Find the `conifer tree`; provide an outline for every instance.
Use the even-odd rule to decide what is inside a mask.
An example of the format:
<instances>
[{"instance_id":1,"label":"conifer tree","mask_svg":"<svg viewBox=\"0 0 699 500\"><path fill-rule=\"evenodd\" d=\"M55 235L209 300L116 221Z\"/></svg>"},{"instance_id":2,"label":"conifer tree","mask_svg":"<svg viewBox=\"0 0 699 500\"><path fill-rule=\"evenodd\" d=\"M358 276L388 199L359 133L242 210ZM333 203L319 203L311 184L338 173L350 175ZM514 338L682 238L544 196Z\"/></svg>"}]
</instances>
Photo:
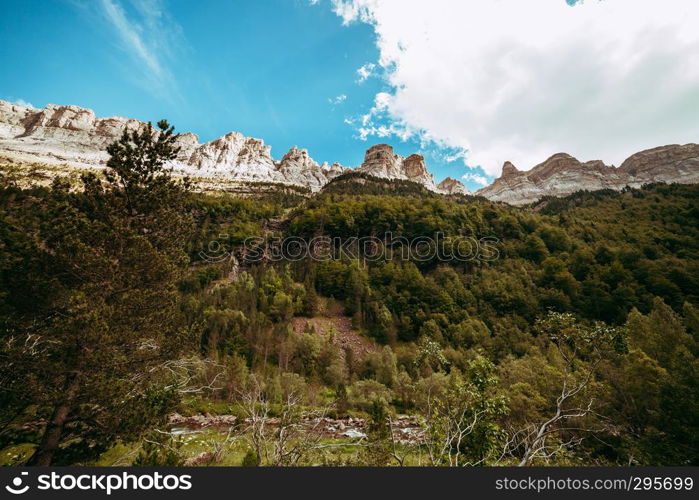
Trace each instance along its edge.
<instances>
[{"instance_id":1,"label":"conifer tree","mask_svg":"<svg viewBox=\"0 0 699 500\"><path fill-rule=\"evenodd\" d=\"M118 439L131 440L164 417L177 399L176 385L169 379L167 367L189 340L180 316L175 285L188 260L183 250L191 228L191 218L185 210L189 184L172 179L165 166L178 152L173 127L162 121L157 132L150 124L139 131L125 131L120 139L108 147L110 158L104 181L93 173L82 177L82 189L74 193L65 182L54 181L33 231L23 234L30 251L22 252L18 265L32 271L13 283L19 289L26 285L30 290L48 287L47 293L35 294L33 303L14 303L12 318L3 334L3 358L17 360L14 375L22 381L22 389L2 397L14 395L18 408L36 405L47 417L47 425L29 464L42 466L78 462L100 454Z\"/></svg>"}]
</instances>

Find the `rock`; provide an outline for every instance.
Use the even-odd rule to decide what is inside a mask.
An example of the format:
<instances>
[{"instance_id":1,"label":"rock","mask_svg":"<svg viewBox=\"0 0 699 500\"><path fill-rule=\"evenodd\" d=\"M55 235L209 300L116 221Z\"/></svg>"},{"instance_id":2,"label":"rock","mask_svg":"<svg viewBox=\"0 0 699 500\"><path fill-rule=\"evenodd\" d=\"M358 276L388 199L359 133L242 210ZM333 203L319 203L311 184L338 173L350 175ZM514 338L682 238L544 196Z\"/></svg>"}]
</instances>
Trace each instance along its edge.
<instances>
[{"instance_id":1,"label":"rock","mask_svg":"<svg viewBox=\"0 0 699 500\"><path fill-rule=\"evenodd\" d=\"M364 161L358 170L378 177L391 178L401 174L402 157L393 153L393 148L387 144L378 144L371 147L366 151Z\"/></svg>"},{"instance_id":2,"label":"rock","mask_svg":"<svg viewBox=\"0 0 699 500\"><path fill-rule=\"evenodd\" d=\"M653 182L699 183L699 144L661 146L634 154L618 168L611 167L598 160L583 163L566 153L558 153L528 171L520 171L510 162L504 163L501 176L491 184L475 193L490 199L518 205L534 202L546 195L564 196L579 190L621 189L626 186L637 187ZM14 164L60 166L80 169L105 167L108 157L105 147L120 137L124 130L143 130L148 124L137 120L119 117L98 118L91 110L72 105L66 106L50 104L41 110L0 101L0 155L10 159ZM223 181L246 183L277 183L308 188L316 192L334 178L352 170L337 163L317 165L306 150L293 147L278 162L271 156L271 147L259 139L247 137L237 132L231 132L215 140L202 144L194 133L185 133L178 136L179 155L170 163L174 174L192 176L201 189L219 190ZM447 178L436 186L422 156L414 153L403 159L389 144L376 144L366 151L364 161L357 171L387 179L407 180L419 183L432 191L445 194L466 193L466 188L458 180ZM57 174L53 171L47 171L52 176Z\"/></svg>"},{"instance_id":3,"label":"rock","mask_svg":"<svg viewBox=\"0 0 699 500\"><path fill-rule=\"evenodd\" d=\"M503 164L501 177L506 178L514 176L520 173L518 169L509 161L507 161Z\"/></svg>"},{"instance_id":4,"label":"rock","mask_svg":"<svg viewBox=\"0 0 699 500\"><path fill-rule=\"evenodd\" d=\"M212 461L214 457L213 453L207 452L202 452L197 455L193 457L190 457L184 460L183 466L188 467L204 465L208 464Z\"/></svg>"},{"instance_id":5,"label":"rock","mask_svg":"<svg viewBox=\"0 0 699 500\"><path fill-rule=\"evenodd\" d=\"M459 181L450 177L447 177L441 182L436 186L436 190L444 194L468 194L469 192L465 185Z\"/></svg>"},{"instance_id":6,"label":"rock","mask_svg":"<svg viewBox=\"0 0 699 500\"><path fill-rule=\"evenodd\" d=\"M185 418L181 415L180 414L175 412L169 416L169 421L171 424L175 424L182 423Z\"/></svg>"},{"instance_id":7,"label":"rock","mask_svg":"<svg viewBox=\"0 0 699 500\"><path fill-rule=\"evenodd\" d=\"M528 171L520 172L509 161L504 164L501 176L490 185L479 190L476 194L497 201L502 201L516 205L520 205L534 202L544 196L564 196L580 190L590 191L604 189L620 190L627 186L638 187L651 182L682 183L687 184L699 182L699 144L664 146L636 153L623 162L619 168L608 166L599 160L581 162L566 153L557 153Z\"/></svg>"},{"instance_id":8,"label":"rock","mask_svg":"<svg viewBox=\"0 0 699 500\"><path fill-rule=\"evenodd\" d=\"M428 171L426 167L425 161L423 156L418 154L411 154L403 160L402 169L407 179L408 180L419 183L428 188L434 190L435 186L433 176Z\"/></svg>"},{"instance_id":9,"label":"rock","mask_svg":"<svg viewBox=\"0 0 699 500\"><path fill-rule=\"evenodd\" d=\"M174 413L169 416L169 423L174 426L181 426L190 429L196 429L210 427L229 427L235 425L237 421L237 417L233 415L213 415L209 414L201 415L183 416L177 413Z\"/></svg>"},{"instance_id":10,"label":"rock","mask_svg":"<svg viewBox=\"0 0 699 500\"><path fill-rule=\"evenodd\" d=\"M336 163L331 166L325 163L320 167L309 155L306 149L298 149L295 145L282 158L278 164L279 172L287 179L293 179L296 183L309 187L314 191L317 191L331 179L340 175L349 169Z\"/></svg>"},{"instance_id":11,"label":"rock","mask_svg":"<svg viewBox=\"0 0 699 500\"><path fill-rule=\"evenodd\" d=\"M31 108L14 104L0 100L0 137L14 137L22 134L25 130L24 122L27 121L27 116L36 111Z\"/></svg>"},{"instance_id":12,"label":"rock","mask_svg":"<svg viewBox=\"0 0 699 500\"><path fill-rule=\"evenodd\" d=\"M413 154L405 158L395 153L391 145L385 144L378 144L371 147L366 151L364 161L361 166L355 170L378 177L389 179L397 179L413 181L418 183L433 191L437 190L433 177L427 170L423 156L418 154Z\"/></svg>"},{"instance_id":13,"label":"rock","mask_svg":"<svg viewBox=\"0 0 699 500\"><path fill-rule=\"evenodd\" d=\"M352 438L364 438L368 436L364 433L356 429L349 429L341 434L342 436Z\"/></svg>"}]
</instances>

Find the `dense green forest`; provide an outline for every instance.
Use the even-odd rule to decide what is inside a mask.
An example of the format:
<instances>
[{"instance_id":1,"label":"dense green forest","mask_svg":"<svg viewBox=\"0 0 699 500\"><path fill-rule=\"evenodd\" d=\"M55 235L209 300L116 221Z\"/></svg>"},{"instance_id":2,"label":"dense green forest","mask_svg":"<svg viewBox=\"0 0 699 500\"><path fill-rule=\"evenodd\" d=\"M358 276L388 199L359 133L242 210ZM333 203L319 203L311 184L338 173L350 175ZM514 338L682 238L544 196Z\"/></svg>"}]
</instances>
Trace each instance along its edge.
<instances>
[{"instance_id":1,"label":"dense green forest","mask_svg":"<svg viewBox=\"0 0 699 500\"><path fill-rule=\"evenodd\" d=\"M471 196L440 196L409 182L394 182L353 174L340 176L315 195L281 188L250 197L196 193L187 182L170 177L163 165L176 153L173 130L161 122L162 134L128 134L108 149L111 157L105 176L85 175L78 187L57 179L50 187L24 186L8 174L0 178L0 455L10 464L107 464L107 457L126 456L122 462L140 465L213 464L282 465L699 465L699 186L657 184L623 191L583 192L518 208ZM382 237L387 234L409 240L428 238L442 249L466 238L488 238L496 253L468 259L415 259L386 247L385 259L248 259L245 240ZM229 425L211 424L196 442L168 433L175 413L180 419L231 417ZM358 423L360 433L339 436L316 426L325 420ZM412 438L398 438L396 429L409 418Z\"/></svg>"}]
</instances>

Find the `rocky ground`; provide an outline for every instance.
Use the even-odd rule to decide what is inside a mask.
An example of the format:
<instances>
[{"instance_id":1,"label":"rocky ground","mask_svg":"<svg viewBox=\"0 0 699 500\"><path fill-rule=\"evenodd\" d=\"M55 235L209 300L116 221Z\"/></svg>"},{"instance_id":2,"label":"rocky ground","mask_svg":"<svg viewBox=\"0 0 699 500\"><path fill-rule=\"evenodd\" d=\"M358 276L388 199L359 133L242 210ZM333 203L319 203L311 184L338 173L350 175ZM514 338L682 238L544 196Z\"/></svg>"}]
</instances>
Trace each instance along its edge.
<instances>
[{"instance_id":1,"label":"rocky ground","mask_svg":"<svg viewBox=\"0 0 699 500\"><path fill-rule=\"evenodd\" d=\"M326 334L332 331L334 334L333 339L333 343L340 348L340 351L343 355L348 349L352 351L354 359L361 359L367 354L378 349L376 343L370 339L362 336L357 332L352 329L351 318L347 316L336 316L334 317L323 317L309 318L297 317L293 318L293 326L297 334L301 334L310 330L318 334Z\"/></svg>"},{"instance_id":2,"label":"rocky ground","mask_svg":"<svg viewBox=\"0 0 699 500\"><path fill-rule=\"evenodd\" d=\"M169 421L172 434L177 435L192 433L206 429L214 429L227 430L231 428L238 432L242 432L253 421L249 418L241 419L233 415L218 415L204 414L189 416L185 416L175 413L170 416ZM308 431L319 432L324 439L339 439L360 440L366 438L366 422L363 418L349 417L337 419L326 417L310 417L303 419L302 424ZM392 428L396 442L403 444L416 444L422 442L424 438L424 430L417 417L409 415L398 415L392 421ZM272 428L279 425L279 418L269 416L266 420L266 425Z\"/></svg>"}]
</instances>

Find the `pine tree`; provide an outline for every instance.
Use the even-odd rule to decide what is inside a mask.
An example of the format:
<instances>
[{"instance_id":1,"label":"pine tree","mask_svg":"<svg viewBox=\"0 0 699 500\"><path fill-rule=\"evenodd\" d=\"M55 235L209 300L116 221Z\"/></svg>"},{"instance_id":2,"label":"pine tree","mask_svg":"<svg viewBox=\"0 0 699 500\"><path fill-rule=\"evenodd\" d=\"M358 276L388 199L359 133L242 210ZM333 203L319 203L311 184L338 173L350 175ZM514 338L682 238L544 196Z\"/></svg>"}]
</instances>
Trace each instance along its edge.
<instances>
[{"instance_id":1,"label":"pine tree","mask_svg":"<svg viewBox=\"0 0 699 500\"><path fill-rule=\"evenodd\" d=\"M133 439L163 417L177 401L177 394L160 368L188 344L189 337L180 317L176 284L188 260L183 250L191 229L191 218L185 211L189 184L171 179L165 164L177 155L174 130L162 121L157 132L150 124L141 131L125 132L119 141L109 146L110 159L104 181L92 173L82 177L83 191L73 193L65 183L55 182L42 205L43 213L29 237L32 251L22 253L20 264L33 272L13 284L20 288L25 284L32 289L39 284L50 287L50 292L36 295L33 307L17 304L3 346L2 358L17 360L16 376L22 380L23 392L15 392L25 405L35 405L49 415L41 440L28 464L45 466L57 463L74 463L101 453L117 439Z\"/></svg>"}]
</instances>

